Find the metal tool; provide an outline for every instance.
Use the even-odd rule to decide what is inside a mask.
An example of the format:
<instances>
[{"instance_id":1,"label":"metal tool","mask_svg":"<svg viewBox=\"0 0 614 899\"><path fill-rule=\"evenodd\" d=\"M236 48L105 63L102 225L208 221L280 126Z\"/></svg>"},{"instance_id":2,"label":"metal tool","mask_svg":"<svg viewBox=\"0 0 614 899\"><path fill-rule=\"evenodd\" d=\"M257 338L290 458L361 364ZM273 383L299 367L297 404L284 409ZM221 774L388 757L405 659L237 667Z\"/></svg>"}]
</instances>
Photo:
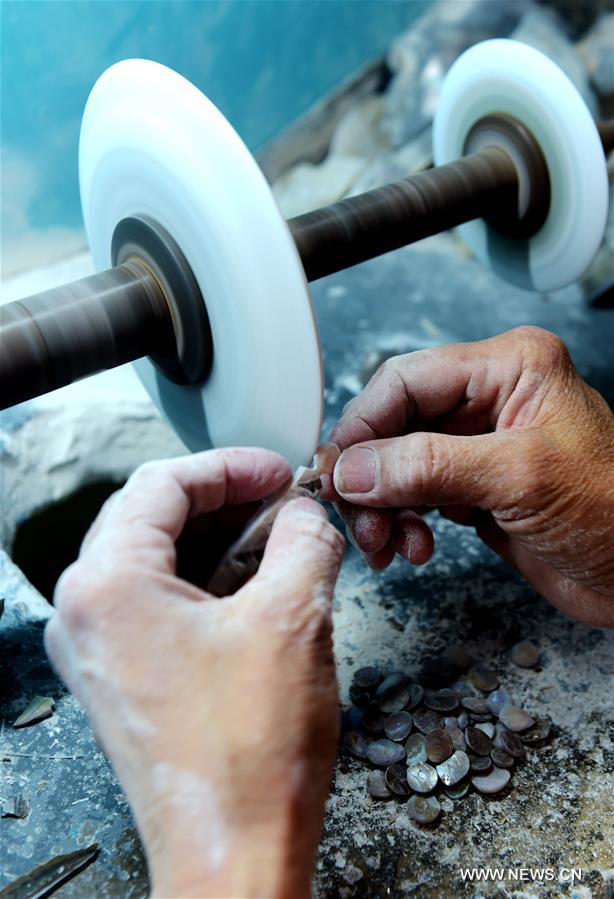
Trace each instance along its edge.
<instances>
[{"instance_id":1,"label":"metal tool","mask_svg":"<svg viewBox=\"0 0 614 899\"><path fill-rule=\"evenodd\" d=\"M95 843L87 847L65 854L56 856L25 874L7 885L0 893L0 899L44 899L91 864L99 855L99 845Z\"/></svg>"}]
</instances>

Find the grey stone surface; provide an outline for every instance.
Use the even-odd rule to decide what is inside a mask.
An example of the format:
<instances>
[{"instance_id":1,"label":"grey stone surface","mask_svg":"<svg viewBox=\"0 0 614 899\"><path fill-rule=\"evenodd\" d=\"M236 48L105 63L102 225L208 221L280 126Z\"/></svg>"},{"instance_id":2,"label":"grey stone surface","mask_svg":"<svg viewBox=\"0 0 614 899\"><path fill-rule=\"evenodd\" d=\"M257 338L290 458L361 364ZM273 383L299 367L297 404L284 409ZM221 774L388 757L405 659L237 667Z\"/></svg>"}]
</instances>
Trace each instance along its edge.
<instances>
[{"instance_id":1,"label":"grey stone surface","mask_svg":"<svg viewBox=\"0 0 614 899\"><path fill-rule=\"evenodd\" d=\"M601 98L607 98L614 94L614 12L602 15L578 45L578 51L590 77L591 82Z\"/></svg>"},{"instance_id":2,"label":"grey stone surface","mask_svg":"<svg viewBox=\"0 0 614 899\"><path fill-rule=\"evenodd\" d=\"M381 95L375 94L353 105L339 121L332 136L329 149L329 153L336 154L362 156L370 159L380 154L386 147L386 142L381 132L381 118L383 110L383 100Z\"/></svg>"},{"instance_id":3,"label":"grey stone surface","mask_svg":"<svg viewBox=\"0 0 614 899\"><path fill-rule=\"evenodd\" d=\"M269 182L274 182L285 172L300 162L318 163L326 156L332 136L339 123L351 109L363 99L372 97L380 88L386 77L384 62L381 58L370 63L337 88L330 92L298 119L256 152L255 157Z\"/></svg>"},{"instance_id":4,"label":"grey stone surface","mask_svg":"<svg viewBox=\"0 0 614 899\"><path fill-rule=\"evenodd\" d=\"M279 178L272 186L273 193L283 215L288 218L305 213L334 202L347 194L355 180L368 164L368 159L358 156L330 154L318 166L308 162L299 163Z\"/></svg>"},{"instance_id":5,"label":"grey stone surface","mask_svg":"<svg viewBox=\"0 0 614 899\"><path fill-rule=\"evenodd\" d=\"M582 865L591 897L606 897L605 877L611 836L606 806L611 791L610 736L613 633L572 623L552 609L478 541L473 533L432 516L438 546L432 562L415 571L398 561L383 575L368 571L353 549L348 549L335 600L335 643L341 693L345 701L353 669L372 662L413 672L448 643L460 638L477 657L490 660L515 699L535 715L553 719L555 735L551 745L530 754L529 763L514 775L514 790L492 801L475 795L446 809L432 831L411 822L402 804L378 804L366 795L366 768L339 755L313 887L316 896L379 897L383 895L450 896L473 894L460 883L459 865ZM147 891L144 862L125 798L96 743L81 709L49 670L42 643L42 627L50 609L5 557L3 577L7 608L0 622L2 711L0 795L7 798L19 790L33 805L27 820L0 820L0 886L52 855L98 841L103 849L97 861L57 893L67 897L142 897ZM360 389L366 359L375 351L406 351L444 341L482 338L522 323L540 324L561 333L583 375L614 402L614 312L590 310L576 285L547 297L527 294L501 283L471 260L462 260L437 240L402 250L314 284L313 294L321 330L327 376L325 434L346 401ZM164 424L145 412L117 421L118 409L110 405L99 408L95 425L74 410L73 429L65 444L65 467L20 467L21 447L41 446L45 425L36 414L12 418L13 467L5 471L3 488L25 515L27 505L16 485L24 476L41 503L70 488L86 462L93 477L116 450L123 474L145 458L177 452L175 440ZM57 708L52 718L33 727L14 731L10 724L35 693L54 697ZM543 650L541 671L524 671L511 663L508 651L519 639L531 637ZM539 896L571 895L557 883L542 887ZM59 486L56 472L71 472ZM49 434L58 411L45 424ZM487 885L481 895L495 894Z\"/></svg>"},{"instance_id":6,"label":"grey stone surface","mask_svg":"<svg viewBox=\"0 0 614 899\"><path fill-rule=\"evenodd\" d=\"M526 12L518 26L511 34L510 38L526 43L547 56L568 76L595 116L597 110L597 102L593 91L590 86L585 68L576 48L566 34L565 25L553 9L533 7Z\"/></svg>"},{"instance_id":7,"label":"grey stone surface","mask_svg":"<svg viewBox=\"0 0 614 899\"><path fill-rule=\"evenodd\" d=\"M392 44L387 60L394 75L385 95L385 112L381 124L393 147L402 146L419 134L432 120L445 75L454 60L466 49L479 41L494 37L507 37L518 23L524 11L531 7L528 0L516 0L510 3L485 0L467 0L461 3L454 0L444 0L430 6L423 16Z\"/></svg>"},{"instance_id":8,"label":"grey stone surface","mask_svg":"<svg viewBox=\"0 0 614 899\"><path fill-rule=\"evenodd\" d=\"M537 0L539 5L554 9L565 23L573 40L581 38L601 15L612 10L611 0Z\"/></svg>"},{"instance_id":9,"label":"grey stone surface","mask_svg":"<svg viewBox=\"0 0 614 899\"><path fill-rule=\"evenodd\" d=\"M432 130L429 125L423 132L411 141L398 149L381 153L375 158L359 173L352 183L349 195L355 195L381 186L390 182L402 179L413 173L421 171L429 167L432 163Z\"/></svg>"}]
</instances>

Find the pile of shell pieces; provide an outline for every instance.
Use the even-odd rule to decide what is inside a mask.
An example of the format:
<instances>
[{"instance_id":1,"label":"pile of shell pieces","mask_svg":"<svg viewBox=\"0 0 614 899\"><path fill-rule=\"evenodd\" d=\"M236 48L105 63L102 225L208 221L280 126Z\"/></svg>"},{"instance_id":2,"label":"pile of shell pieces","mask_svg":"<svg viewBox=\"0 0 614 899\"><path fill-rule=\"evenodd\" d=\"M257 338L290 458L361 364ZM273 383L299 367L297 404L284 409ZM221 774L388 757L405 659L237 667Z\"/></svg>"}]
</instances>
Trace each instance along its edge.
<instances>
[{"instance_id":1,"label":"pile of shell pieces","mask_svg":"<svg viewBox=\"0 0 614 899\"><path fill-rule=\"evenodd\" d=\"M376 800L407 800L407 813L419 824L430 824L438 818L442 807L436 792L456 801L464 798L472 787L480 794L495 794L505 789L511 781L511 769L527 759L526 747L542 746L550 735L550 723L545 720L537 720L513 702L511 697L500 685L498 675L485 665L477 663L466 672L466 680L458 680L449 687L437 690L425 689L400 670L384 675L377 667L365 667L355 672L350 689L351 706L343 715L344 734L343 746L351 756L374 766L367 779L367 791ZM536 667L539 661L539 649L527 640L513 647L512 658L521 667Z\"/></svg>"}]
</instances>

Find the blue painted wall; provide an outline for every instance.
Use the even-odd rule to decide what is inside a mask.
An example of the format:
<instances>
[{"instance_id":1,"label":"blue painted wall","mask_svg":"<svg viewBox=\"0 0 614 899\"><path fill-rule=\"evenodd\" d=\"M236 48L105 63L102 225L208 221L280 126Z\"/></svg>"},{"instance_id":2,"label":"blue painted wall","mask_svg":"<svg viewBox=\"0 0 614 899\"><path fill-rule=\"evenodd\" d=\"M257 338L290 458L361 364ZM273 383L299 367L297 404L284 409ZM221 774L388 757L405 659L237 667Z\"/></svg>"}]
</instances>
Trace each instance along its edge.
<instances>
[{"instance_id":1,"label":"blue painted wall","mask_svg":"<svg viewBox=\"0 0 614 899\"><path fill-rule=\"evenodd\" d=\"M392 38L424 8L424 0L2 0L1 73L3 181L2 198L2 232L6 268L23 267L23 243L30 231L63 233L81 227L77 177L77 153L80 118L90 87L101 72L113 62L130 56L144 56L171 66L197 84L220 107L252 149L257 148L348 75L385 50ZM46 254L40 242L31 241L32 264ZM14 244L21 244L21 255L14 253Z\"/></svg>"}]
</instances>

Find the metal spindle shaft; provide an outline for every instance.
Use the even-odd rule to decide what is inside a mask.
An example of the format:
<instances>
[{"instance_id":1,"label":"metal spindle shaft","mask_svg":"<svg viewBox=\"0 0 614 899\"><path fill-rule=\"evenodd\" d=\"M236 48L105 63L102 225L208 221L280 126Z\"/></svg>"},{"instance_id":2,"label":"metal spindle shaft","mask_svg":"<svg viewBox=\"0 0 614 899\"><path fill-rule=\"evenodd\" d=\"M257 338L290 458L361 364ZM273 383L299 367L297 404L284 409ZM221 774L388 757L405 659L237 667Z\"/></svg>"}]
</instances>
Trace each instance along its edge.
<instances>
[{"instance_id":1,"label":"metal spindle shaft","mask_svg":"<svg viewBox=\"0 0 614 899\"><path fill-rule=\"evenodd\" d=\"M518 183L515 165L506 151L491 147L452 163L420 173L403 180L290 219L288 225L295 240L308 281L312 281L471 220L502 210L513 215L517 197Z\"/></svg>"},{"instance_id":2,"label":"metal spindle shaft","mask_svg":"<svg viewBox=\"0 0 614 899\"><path fill-rule=\"evenodd\" d=\"M148 267L135 260L82 280L0 307L0 409L10 406L65 385L80 378L148 355L173 353L176 348L173 316L163 289ZM511 156L501 148L490 145L457 161L290 219L288 223L309 282L482 216L498 224L512 222L518 211L519 176ZM606 155L614 146L614 120L597 124Z\"/></svg>"},{"instance_id":3,"label":"metal spindle shaft","mask_svg":"<svg viewBox=\"0 0 614 899\"><path fill-rule=\"evenodd\" d=\"M130 262L61 287L49 290L0 307L1 338L0 343L0 362L1 408L7 407L53 390L86 376L150 354L174 344L173 326L168 306L157 282L144 266Z\"/></svg>"}]
</instances>

